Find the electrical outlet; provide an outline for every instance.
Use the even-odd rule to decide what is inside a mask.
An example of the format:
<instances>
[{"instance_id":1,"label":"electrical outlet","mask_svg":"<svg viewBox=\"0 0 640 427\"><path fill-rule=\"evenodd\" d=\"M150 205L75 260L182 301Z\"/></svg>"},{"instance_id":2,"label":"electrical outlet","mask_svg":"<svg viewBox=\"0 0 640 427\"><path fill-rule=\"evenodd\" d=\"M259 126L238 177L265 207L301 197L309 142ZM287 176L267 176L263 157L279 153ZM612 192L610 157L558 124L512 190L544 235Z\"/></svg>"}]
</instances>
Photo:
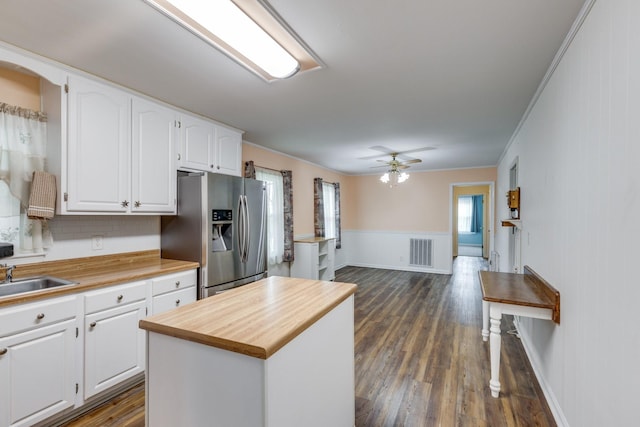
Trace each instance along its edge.
<instances>
[{"instance_id":1,"label":"electrical outlet","mask_svg":"<svg viewBox=\"0 0 640 427\"><path fill-rule=\"evenodd\" d=\"M92 250L102 250L103 248L103 236L101 235L95 235L93 236L92 237Z\"/></svg>"}]
</instances>

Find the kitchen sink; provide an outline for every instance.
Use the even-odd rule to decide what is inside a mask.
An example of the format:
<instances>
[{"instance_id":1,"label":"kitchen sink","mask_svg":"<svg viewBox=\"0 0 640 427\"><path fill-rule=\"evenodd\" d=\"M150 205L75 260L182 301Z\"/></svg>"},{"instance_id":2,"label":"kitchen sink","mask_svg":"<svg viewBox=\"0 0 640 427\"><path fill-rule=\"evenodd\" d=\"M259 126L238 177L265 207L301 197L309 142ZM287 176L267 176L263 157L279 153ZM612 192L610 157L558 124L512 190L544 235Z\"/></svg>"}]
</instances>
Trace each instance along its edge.
<instances>
[{"instance_id":1,"label":"kitchen sink","mask_svg":"<svg viewBox=\"0 0 640 427\"><path fill-rule=\"evenodd\" d=\"M76 284L76 282L71 281L50 276L41 276L37 277L15 280L11 282L0 284L0 297L47 289Z\"/></svg>"}]
</instances>

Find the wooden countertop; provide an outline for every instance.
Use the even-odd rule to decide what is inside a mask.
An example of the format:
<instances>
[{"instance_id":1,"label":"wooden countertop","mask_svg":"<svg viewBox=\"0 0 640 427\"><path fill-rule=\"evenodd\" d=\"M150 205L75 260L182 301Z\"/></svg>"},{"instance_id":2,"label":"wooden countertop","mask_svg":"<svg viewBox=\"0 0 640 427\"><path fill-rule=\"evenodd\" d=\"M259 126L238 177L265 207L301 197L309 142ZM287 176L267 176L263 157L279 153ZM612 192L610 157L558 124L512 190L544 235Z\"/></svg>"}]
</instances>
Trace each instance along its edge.
<instances>
[{"instance_id":1,"label":"wooden countertop","mask_svg":"<svg viewBox=\"0 0 640 427\"><path fill-rule=\"evenodd\" d=\"M336 238L316 237L310 237L312 238L298 239L294 240L294 242L303 243L313 243L322 242L335 239Z\"/></svg>"},{"instance_id":2,"label":"wooden countertop","mask_svg":"<svg viewBox=\"0 0 640 427\"><path fill-rule=\"evenodd\" d=\"M524 274L498 272L480 271L479 273L483 296L483 300L493 302L552 309L553 313L553 320L558 324L560 320L560 296L559 292L543 279L529 267L525 265L524 270Z\"/></svg>"},{"instance_id":3,"label":"wooden countertop","mask_svg":"<svg viewBox=\"0 0 640 427\"><path fill-rule=\"evenodd\" d=\"M0 307L80 292L132 281L145 279L156 276L198 268L199 264L195 262L181 261L161 258L159 249L147 251L133 252L102 256L80 258L20 265L14 269L14 279L25 278L42 275L48 275L76 282L78 284L8 296L0 297Z\"/></svg>"},{"instance_id":4,"label":"wooden countertop","mask_svg":"<svg viewBox=\"0 0 640 427\"><path fill-rule=\"evenodd\" d=\"M332 282L274 276L213 296L159 315L149 317L140 321L140 327L149 331L171 336L263 359L268 358L335 307L355 293L357 286L350 283Z\"/></svg>"}]
</instances>

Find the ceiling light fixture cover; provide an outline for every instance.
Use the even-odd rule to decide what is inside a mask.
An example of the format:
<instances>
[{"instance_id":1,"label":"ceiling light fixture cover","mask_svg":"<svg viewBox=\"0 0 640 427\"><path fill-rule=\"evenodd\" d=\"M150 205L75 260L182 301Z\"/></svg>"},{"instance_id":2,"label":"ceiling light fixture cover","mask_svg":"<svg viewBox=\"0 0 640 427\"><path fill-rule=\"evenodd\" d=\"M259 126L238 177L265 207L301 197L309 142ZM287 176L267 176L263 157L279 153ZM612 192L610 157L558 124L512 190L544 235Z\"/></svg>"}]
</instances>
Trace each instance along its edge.
<instances>
[{"instance_id":1,"label":"ceiling light fixture cover","mask_svg":"<svg viewBox=\"0 0 640 427\"><path fill-rule=\"evenodd\" d=\"M405 173L406 172L401 172L396 169L392 169L380 177L380 181L386 184L389 184L389 187L393 187L400 183L404 182L409 178L409 174Z\"/></svg>"},{"instance_id":2,"label":"ceiling light fixture cover","mask_svg":"<svg viewBox=\"0 0 640 427\"><path fill-rule=\"evenodd\" d=\"M148 3L187 29L219 49L235 60L267 80L284 79L292 76L302 69L306 70L320 67L319 62L315 60L298 38L284 26L282 21L267 10L264 4L255 0L213 0L209 1L197 0L144 0ZM288 50L284 48L284 44L292 47Z\"/></svg>"}]
</instances>

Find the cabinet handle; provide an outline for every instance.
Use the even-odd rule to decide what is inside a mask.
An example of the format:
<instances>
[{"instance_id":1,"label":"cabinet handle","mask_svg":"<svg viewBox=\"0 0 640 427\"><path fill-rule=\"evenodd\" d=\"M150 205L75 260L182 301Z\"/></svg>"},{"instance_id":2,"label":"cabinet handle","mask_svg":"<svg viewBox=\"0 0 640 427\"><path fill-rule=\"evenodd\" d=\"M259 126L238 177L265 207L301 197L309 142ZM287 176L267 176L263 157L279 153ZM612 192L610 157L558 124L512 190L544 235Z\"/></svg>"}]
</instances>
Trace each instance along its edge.
<instances>
[{"instance_id":1,"label":"cabinet handle","mask_svg":"<svg viewBox=\"0 0 640 427\"><path fill-rule=\"evenodd\" d=\"M42 320L45 316L45 314L44 313L40 313L36 316L37 320Z\"/></svg>"},{"instance_id":2,"label":"cabinet handle","mask_svg":"<svg viewBox=\"0 0 640 427\"><path fill-rule=\"evenodd\" d=\"M7 353L8 351L8 349L6 348L2 348L4 349L0 349L0 356L1 356Z\"/></svg>"},{"instance_id":3,"label":"cabinet handle","mask_svg":"<svg viewBox=\"0 0 640 427\"><path fill-rule=\"evenodd\" d=\"M179 280L175 282L175 286L178 287L180 286L180 281Z\"/></svg>"},{"instance_id":4,"label":"cabinet handle","mask_svg":"<svg viewBox=\"0 0 640 427\"><path fill-rule=\"evenodd\" d=\"M95 328L95 327L97 324L95 321L93 322L91 322L89 326L91 327L89 328Z\"/></svg>"},{"instance_id":5,"label":"cabinet handle","mask_svg":"<svg viewBox=\"0 0 640 427\"><path fill-rule=\"evenodd\" d=\"M211 163L210 167L213 168L216 166L212 164Z\"/></svg>"},{"instance_id":6,"label":"cabinet handle","mask_svg":"<svg viewBox=\"0 0 640 427\"><path fill-rule=\"evenodd\" d=\"M181 160L181 154L178 153L177 156L177 160Z\"/></svg>"},{"instance_id":7,"label":"cabinet handle","mask_svg":"<svg viewBox=\"0 0 640 427\"><path fill-rule=\"evenodd\" d=\"M129 203L127 200L125 200L121 202L121 206L124 207L128 207Z\"/></svg>"},{"instance_id":8,"label":"cabinet handle","mask_svg":"<svg viewBox=\"0 0 640 427\"><path fill-rule=\"evenodd\" d=\"M117 297L117 301L119 302L123 300L123 295L118 295Z\"/></svg>"},{"instance_id":9,"label":"cabinet handle","mask_svg":"<svg viewBox=\"0 0 640 427\"><path fill-rule=\"evenodd\" d=\"M180 299L177 299L176 301L176 305L179 305L180 303Z\"/></svg>"},{"instance_id":10,"label":"cabinet handle","mask_svg":"<svg viewBox=\"0 0 640 427\"><path fill-rule=\"evenodd\" d=\"M142 205L141 204L139 201L135 201L134 204L135 207L138 208Z\"/></svg>"}]
</instances>

